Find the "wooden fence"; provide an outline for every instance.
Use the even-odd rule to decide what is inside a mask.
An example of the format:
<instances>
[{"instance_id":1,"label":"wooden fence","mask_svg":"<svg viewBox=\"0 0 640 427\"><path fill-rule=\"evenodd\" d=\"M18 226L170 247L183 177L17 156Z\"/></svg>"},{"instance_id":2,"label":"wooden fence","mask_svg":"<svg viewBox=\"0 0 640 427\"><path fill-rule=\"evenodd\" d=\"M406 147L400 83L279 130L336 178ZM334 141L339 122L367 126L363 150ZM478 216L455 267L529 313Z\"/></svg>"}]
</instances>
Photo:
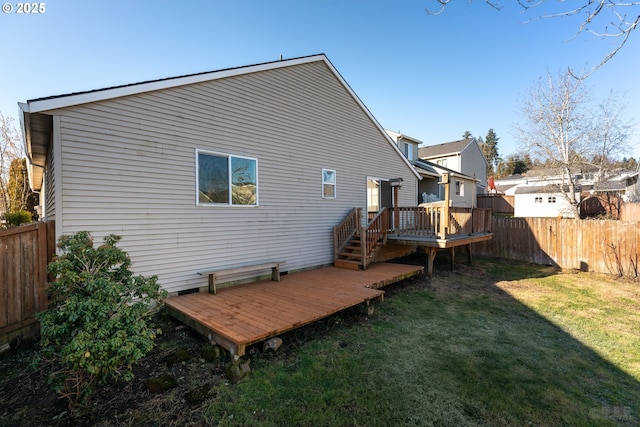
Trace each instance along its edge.
<instances>
[{"instance_id":1,"label":"wooden fence","mask_svg":"<svg viewBox=\"0 0 640 427\"><path fill-rule=\"evenodd\" d=\"M512 215L514 214L515 198L514 196L501 195L489 194L479 194L477 197L477 207L480 208L491 209L492 213Z\"/></svg>"},{"instance_id":2,"label":"wooden fence","mask_svg":"<svg viewBox=\"0 0 640 427\"><path fill-rule=\"evenodd\" d=\"M481 255L511 259L566 268L610 274L638 275L640 236L640 221L583 220L548 218L507 218L494 216L492 220L493 240L479 243L474 246L474 252Z\"/></svg>"},{"instance_id":3,"label":"wooden fence","mask_svg":"<svg viewBox=\"0 0 640 427\"><path fill-rule=\"evenodd\" d=\"M640 203L624 203L621 208L620 215L620 220L625 221L640 221Z\"/></svg>"},{"instance_id":4,"label":"wooden fence","mask_svg":"<svg viewBox=\"0 0 640 427\"><path fill-rule=\"evenodd\" d=\"M37 323L34 318L34 314L47 308L46 288L48 281L46 269L48 262L55 253L55 228L53 220L45 223L40 222L7 230L0 231L0 344L8 342L18 336L26 337L34 335L37 331Z\"/></svg>"}]
</instances>

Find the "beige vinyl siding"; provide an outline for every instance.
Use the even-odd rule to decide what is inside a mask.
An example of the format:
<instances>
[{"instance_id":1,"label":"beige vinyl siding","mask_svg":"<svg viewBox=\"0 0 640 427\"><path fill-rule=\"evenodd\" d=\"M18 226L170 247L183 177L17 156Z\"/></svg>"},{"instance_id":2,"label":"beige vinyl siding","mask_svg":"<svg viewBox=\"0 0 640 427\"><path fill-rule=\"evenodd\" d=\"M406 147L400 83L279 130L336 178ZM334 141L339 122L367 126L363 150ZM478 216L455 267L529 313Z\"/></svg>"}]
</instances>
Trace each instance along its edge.
<instances>
[{"instance_id":1,"label":"beige vinyl siding","mask_svg":"<svg viewBox=\"0 0 640 427\"><path fill-rule=\"evenodd\" d=\"M398 152L393 149L380 129L359 106L325 64L321 61L249 74L73 107L53 112L60 117L62 175L56 189L62 192L64 219L62 233L90 230L99 242L105 234L114 233L123 236L121 245L131 256L136 274L158 274L162 285L170 292L206 285L206 279L195 274L205 269L266 261L286 261L283 270L295 270L329 264L333 261L332 227L338 224L352 207L366 208L367 175L389 178L404 177L404 184L400 194L400 205L415 205L417 180ZM196 149L258 159L259 206L196 206ZM337 170L337 199L322 199L322 168Z\"/></svg>"}]
</instances>

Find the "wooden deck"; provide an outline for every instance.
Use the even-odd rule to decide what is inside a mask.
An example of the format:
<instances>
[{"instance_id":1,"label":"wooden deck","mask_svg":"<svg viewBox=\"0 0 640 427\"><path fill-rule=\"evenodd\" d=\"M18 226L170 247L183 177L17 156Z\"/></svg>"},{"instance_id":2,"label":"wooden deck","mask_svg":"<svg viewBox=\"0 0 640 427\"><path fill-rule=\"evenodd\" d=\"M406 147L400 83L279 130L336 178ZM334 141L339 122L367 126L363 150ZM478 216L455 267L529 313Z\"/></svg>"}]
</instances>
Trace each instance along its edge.
<instances>
[{"instance_id":1,"label":"wooden deck","mask_svg":"<svg viewBox=\"0 0 640 427\"><path fill-rule=\"evenodd\" d=\"M217 294L197 293L167 298L165 304L170 314L212 341L226 349L234 356L240 357L244 355L247 347L288 331L308 324L359 304L369 305L372 301L382 301L384 293L380 288L413 276L424 271L421 266L386 263L373 263L365 271L355 271L329 267L286 275L282 277L280 282L266 281L256 282L219 289Z\"/></svg>"},{"instance_id":2,"label":"wooden deck","mask_svg":"<svg viewBox=\"0 0 640 427\"><path fill-rule=\"evenodd\" d=\"M450 253L452 268L453 269L455 257L455 248L462 246L466 246L470 263L472 257L471 244L493 239L493 233L487 232L477 232L466 235L452 235L442 240L436 236L421 236L413 235L391 234L387 235L387 242L392 243L414 246L423 248L428 258L427 271L430 278L433 274L433 265L436 253L440 249L448 249Z\"/></svg>"}]
</instances>

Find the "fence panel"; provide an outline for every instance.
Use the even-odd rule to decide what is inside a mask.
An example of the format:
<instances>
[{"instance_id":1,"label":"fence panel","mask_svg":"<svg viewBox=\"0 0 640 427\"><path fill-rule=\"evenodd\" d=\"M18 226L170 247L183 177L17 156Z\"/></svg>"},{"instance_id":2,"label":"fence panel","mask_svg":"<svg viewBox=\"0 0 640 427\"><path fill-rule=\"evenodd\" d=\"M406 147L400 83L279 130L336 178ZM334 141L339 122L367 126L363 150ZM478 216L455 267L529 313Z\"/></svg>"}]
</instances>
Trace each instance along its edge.
<instances>
[{"instance_id":1,"label":"fence panel","mask_svg":"<svg viewBox=\"0 0 640 427\"><path fill-rule=\"evenodd\" d=\"M514 200L514 196L503 195L483 194L479 194L477 197L477 208L483 208L490 209L494 213L512 215L514 214L514 208L515 204Z\"/></svg>"},{"instance_id":2,"label":"fence panel","mask_svg":"<svg viewBox=\"0 0 640 427\"><path fill-rule=\"evenodd\" d=\"M609 274L637 275L640 240L640 221L584 220L549 218L509 218L494 216L492 222L493 240L475 244L475 251L480 255L500 257L528 262Z\"/></svg>"},{"instance_id":3,"label":"fence panel","mask_svg":"<svg viewBox=\"0 0 640 427\"><path fill-rule=\"evenodd\" d=\"M46 223L40 222L7 230L0 232L0 343L8 341L17 336L29 336L36 332L36 326L34 316L37 312L46 309L47 305L46 289L48 281L46 269L48 262L55 251L54 225L52 221Z\"/></svg>"}]
</instances>

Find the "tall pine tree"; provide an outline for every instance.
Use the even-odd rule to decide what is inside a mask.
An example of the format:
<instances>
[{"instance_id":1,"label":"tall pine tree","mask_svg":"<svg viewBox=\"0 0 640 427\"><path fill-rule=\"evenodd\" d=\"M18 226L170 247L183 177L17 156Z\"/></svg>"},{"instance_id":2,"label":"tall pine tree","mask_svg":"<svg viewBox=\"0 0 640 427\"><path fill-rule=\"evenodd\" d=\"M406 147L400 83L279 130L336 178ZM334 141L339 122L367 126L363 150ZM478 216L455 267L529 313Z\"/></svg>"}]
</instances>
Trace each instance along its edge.
<instances>
[{"instance_id":1,"label":"tall pine tree","mask_svg":"<svg viewBox=\"0 0 640 427\"><path fill-rule=\"evenodd\" d=\"M494 131L491 127L488 132L484 142L479 145L487 161L487 175L489 176L493 174L493 166L496 160L499 159L498 143L499 139Z\"/></svg>"}]
</instances>

